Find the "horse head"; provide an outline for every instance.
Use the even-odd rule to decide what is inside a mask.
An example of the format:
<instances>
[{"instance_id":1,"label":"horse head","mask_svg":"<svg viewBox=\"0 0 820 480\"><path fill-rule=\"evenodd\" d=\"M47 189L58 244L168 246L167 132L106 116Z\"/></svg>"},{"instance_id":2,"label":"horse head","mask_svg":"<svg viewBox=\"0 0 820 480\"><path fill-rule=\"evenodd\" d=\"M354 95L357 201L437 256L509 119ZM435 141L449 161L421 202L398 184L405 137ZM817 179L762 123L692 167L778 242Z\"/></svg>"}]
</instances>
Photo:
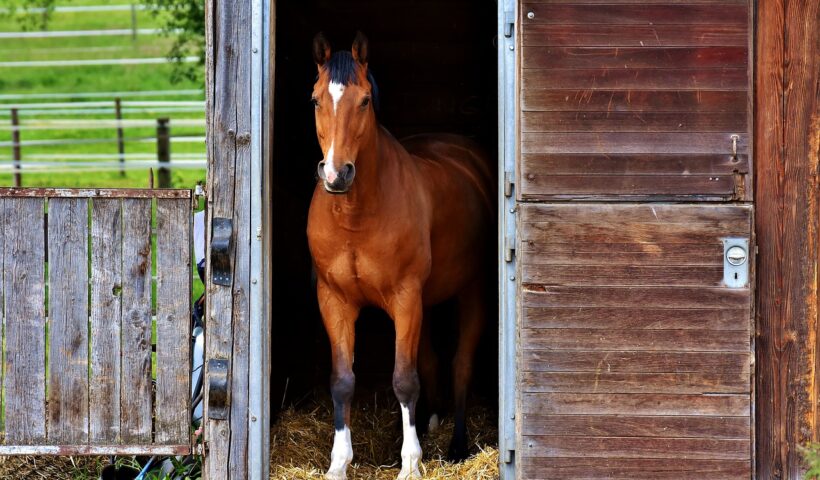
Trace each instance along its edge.
<instances>
[{"instance_id":1,"label":"horse head","mask_svg":"<svg viewBox=\"0 0 820 480\"><path fill-rule=\"evenodd\" d=\"M315 120L317 136L325 158L318 165L318 173L327 192L338 194L346 193L352 185L356 172L355 163L361 149L376 137L378 126L375 113L377 94L375 83L368 71L368 41L362 33L358 32L354 40L351 51L341 51L331 55L330 44L320 32L313 41L313 54L318 70L318 75L311 98L315 111Z\"/></svg>"}]
</instances>

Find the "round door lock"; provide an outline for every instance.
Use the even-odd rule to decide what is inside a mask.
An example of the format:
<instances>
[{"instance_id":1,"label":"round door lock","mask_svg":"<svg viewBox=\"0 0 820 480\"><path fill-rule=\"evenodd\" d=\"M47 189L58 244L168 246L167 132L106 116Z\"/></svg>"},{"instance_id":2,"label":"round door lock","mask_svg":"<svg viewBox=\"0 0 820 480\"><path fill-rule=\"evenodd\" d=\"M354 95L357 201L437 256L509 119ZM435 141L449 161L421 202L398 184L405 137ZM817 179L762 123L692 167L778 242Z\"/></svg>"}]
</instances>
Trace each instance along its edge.
<instances>
[{"instance_id":1,"label":"round door lock","mask_svg":"<svg viewBox=\"0 0 820 480\"><path fill-rule=\"evenodd\" d=\"M747 259L747 253L745 249L739 246L732 246L726 253L726 258L729 263L734 266L738 266L744 264Z\"/></svg>"}]
</instances>

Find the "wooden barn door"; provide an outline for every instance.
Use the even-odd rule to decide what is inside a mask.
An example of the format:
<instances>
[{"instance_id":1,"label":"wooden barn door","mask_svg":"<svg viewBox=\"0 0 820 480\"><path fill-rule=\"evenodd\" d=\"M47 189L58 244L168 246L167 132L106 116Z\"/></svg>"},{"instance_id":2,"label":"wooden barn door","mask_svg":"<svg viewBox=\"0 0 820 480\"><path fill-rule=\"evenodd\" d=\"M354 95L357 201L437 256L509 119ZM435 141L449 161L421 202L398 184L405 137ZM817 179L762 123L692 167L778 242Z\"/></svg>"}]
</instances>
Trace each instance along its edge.
<instances>
[{"instance_id":1,"label":"wooden barn door","mask_svg":"<svg viewBox=\"0 0 820 480\"><path fill-rule=\"evenodd\" d=\"M580 0L523 0L517 11L517 170L515 174L518 332L515 463L517 479L621 478L626 479L748 479L753 477L753 351L752 284L754 252L750 136L750 6L747 0L653 2Z\"/></svg>"}]
</instances>

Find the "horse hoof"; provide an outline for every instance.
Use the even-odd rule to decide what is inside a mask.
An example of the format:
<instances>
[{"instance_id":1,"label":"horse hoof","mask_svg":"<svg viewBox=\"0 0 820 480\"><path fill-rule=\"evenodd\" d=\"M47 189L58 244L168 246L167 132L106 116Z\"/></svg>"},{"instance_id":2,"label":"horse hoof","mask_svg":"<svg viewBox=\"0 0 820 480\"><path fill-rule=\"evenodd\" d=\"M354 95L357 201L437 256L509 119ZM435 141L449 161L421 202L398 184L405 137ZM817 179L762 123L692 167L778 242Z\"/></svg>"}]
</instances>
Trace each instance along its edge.
<instances>
[{"instance_id":1,"label":"horse hoof","mask_svg":"<svg viewBox=\"0 0 820 480\"><path fill-rule=\"evenodd\" d=\"M417 467L412 470L408 469L408 471L403 470L398 474L397 480L418 480L422 478L422 477Z\"/></svg>"},{"instance_id":2,"label":"horse hoof","mask_svg":"<svg viewBox=\"0 0 820 480\"><path fill-rule=\"evenodd\" d=\"M346 480L346 473L344 472L336 472L328 471L324 476L324 480Z\"/></svg>"},{"instance_id":3,"label":"horse hoof","mask_svg":"<svg viewBox=\"0 0 820 480\"><path fill-rule=\"evenodd\" d=\"M468 450L466 444L459 442L453 441L450 445L447 456L448 460L454 463L458 463L463 461L468 458Z\"/></svg>"}]
</instances>

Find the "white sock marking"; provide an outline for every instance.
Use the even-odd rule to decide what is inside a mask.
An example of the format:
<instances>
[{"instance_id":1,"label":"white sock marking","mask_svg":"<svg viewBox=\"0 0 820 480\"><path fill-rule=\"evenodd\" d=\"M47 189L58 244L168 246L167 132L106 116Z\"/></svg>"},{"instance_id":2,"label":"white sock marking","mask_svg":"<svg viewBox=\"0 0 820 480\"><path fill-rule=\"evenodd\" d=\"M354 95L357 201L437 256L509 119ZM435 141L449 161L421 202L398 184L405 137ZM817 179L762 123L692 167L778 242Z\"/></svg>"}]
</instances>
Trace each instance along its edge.
<instances>
[{"instance_id":1,"label":"white sock marking","mask_svg":"<svg viewBox=\"0 0 820 480\"><path fill-rule=\"evenodd\" d=\"M440 421L438 415L434 413L430 416L428 426L428 433L433 434L438 428L440 424Z\"/></svg>"},{"instance_id":2,"label":"white sock marking","mask_svg":"<svg viewBox=\"0 0 820 480\"><path fill-rule=\"evenodd\" d=\"M353 458L353 453L350 429L346 426L341 430L335 430L334 443L331 454L331 465L324 477L329 480L342 480L346 479L346 470Z\"/></svg>"},{"instance_id":3,"label":"white sock marking","mask_svg":"<svg viewBox=\"0 0 820 480\"><path fill-rule=\"evenodd\" d=\"M409 410L405 405L401 404L401 408L403 423L403 443L401 452L402 462L402 467L397 480L408 480L422 478L419 469L419 464L422 456L422 452L414 425L410 425L410 414Z\"/></svg>"}]
</instances>

